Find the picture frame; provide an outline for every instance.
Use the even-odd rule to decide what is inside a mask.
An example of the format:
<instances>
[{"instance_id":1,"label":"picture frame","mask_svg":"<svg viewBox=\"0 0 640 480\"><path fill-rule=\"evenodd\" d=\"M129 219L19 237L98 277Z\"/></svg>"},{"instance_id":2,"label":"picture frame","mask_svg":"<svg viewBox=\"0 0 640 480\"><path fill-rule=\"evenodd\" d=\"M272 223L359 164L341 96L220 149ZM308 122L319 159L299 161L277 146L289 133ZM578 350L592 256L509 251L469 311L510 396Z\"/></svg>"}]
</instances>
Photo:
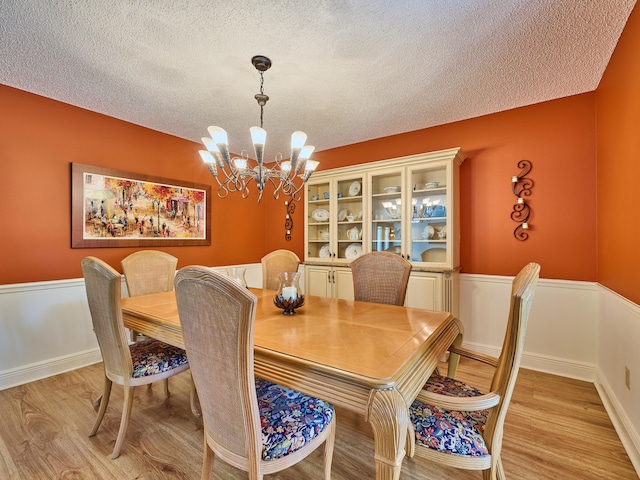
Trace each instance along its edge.
<instances>
[{"instance_id":1,"label":"picture frame","mask_svg":"<svg viewBox=\"0 0 640 480\"><path fill-rule=\"evenodd\" d=\"M181 246L205 246L211 244L211 186L78 163L71 163L71 248Z\"/></svg>"}]
</instances>

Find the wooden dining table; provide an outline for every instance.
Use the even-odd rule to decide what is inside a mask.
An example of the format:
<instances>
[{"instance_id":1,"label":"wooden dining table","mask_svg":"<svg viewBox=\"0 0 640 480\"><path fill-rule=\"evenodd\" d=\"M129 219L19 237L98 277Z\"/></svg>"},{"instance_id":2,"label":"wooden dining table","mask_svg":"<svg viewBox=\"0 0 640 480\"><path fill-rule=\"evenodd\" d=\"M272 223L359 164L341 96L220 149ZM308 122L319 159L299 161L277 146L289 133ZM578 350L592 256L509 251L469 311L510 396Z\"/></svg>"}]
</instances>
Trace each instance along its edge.
<instances>
[{"instance_id":1,"label":"wooden dining table","mask_svg":"<svg viewBox=\"0 0 640 480\"><path fill-rule=\"evenodd\" d=\"M315 296L305 296L305 304L292 315L285 315L273 302L275 290L250 289L258 298L254 331L255 375L330 402L335 405L363 415L372 427L375 452L376 480L398 480L409 431L409 407L449 346L461 342L463 330L461 323L448 312L443 312ZM179 316L174 291L121 299L124 324L130 329L184 349Z\"/></svg>"}]
</instances>

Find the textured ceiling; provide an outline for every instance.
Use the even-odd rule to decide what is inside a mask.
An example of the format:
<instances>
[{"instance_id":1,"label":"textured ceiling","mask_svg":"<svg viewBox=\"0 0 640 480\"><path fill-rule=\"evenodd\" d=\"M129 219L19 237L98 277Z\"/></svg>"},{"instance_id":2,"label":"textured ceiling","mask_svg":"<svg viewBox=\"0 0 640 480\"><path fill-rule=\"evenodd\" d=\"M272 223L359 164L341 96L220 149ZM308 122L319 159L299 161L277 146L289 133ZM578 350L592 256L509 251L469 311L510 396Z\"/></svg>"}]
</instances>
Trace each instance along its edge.
<instances>
[{"instance_id":1,"label":"textured ceiling","mask_svg":"<svg viewBox=\"0 0 640 480\"><path fill-rule=\"evenodd\" d=\"M258 53L270 57L274 66L264 74L264 91L271 98L264 111L264 126L267 131L266 161L279 151L288 156L289 135L295 130L307 131L309 143L322 150L595 90L636 0L310 0L0 0L0 83L45 96L183 138L199 141L209 125L220 125L229 132L231 151L252 150L248 128L259 123L259 108L253 97L259 90L259 75L249 60Z\"/></svg>"}]
</instances>

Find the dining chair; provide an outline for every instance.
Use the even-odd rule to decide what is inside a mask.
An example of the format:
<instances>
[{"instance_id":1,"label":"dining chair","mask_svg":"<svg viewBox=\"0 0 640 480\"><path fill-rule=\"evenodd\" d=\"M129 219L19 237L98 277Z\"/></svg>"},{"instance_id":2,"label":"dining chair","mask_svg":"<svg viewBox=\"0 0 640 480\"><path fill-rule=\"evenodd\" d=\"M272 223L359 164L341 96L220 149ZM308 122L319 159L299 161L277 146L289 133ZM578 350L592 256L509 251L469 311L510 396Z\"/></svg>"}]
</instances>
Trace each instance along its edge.
<instances>
[{"instance_id":1,"label":"dining chair","mask_svg":"<svg viewBox=\"0 0 640 480\"><path fill-rule=\"evenodd\" d=\"M170 254L156 250L141 250L131 254L123 259L121 263L126 283L129 296L135 296L174 290L174 280L178 259Z\"/></svg>"},{"instance_id":2,"label":"dining chair","mask_svg":"<svg viewBox=\"0 0 640 480\"><path fill-rule=\"evenodd\" d=\"M156 250L140 250L125 257L121 262L129 297L169 291L173 291L175 275L178 259L170 254ZM131 341L143 340L147 338L131 330ZM165 396L169 396L168 380L164 380L163 384ZM192 409L197 416L197 408L194 403L195 397L192 401Z\"/></svg>"},{"instance_id":3,"label":"dining chair","mask_svg":"<svg viewBox=\"0 0 640 480\"><path fill-rule=\"evenodd\" d=\"M378 251L362 255L351 262L351 267L353 278L355 300L404 306L408 282L412 267L410 262L398 255L390 252Z\"/></svg>"},{"instance_id":4,"label":"dining chair","mask_svg":"<svg viewBox=\"0 0 640 480\"><path fill-rule=\"evenodd\" d=\"M231 465L247 472L249 480L260 480L266 475L280 471L299 462L324 443L324 479L329 480L335 436L335 412L331 404L254 376L254 329L257 300L255 295L232 280L204 267L192 266L178 270L175 283L177 304L184 340L203 413L204 437L204 457L201 479L209 480L215 455Z\"/></svg>"},{"instance_id":5,"label":"dining chair","mask_svg":"<svg viewBox=\"0 0 640 480\"><path fill-rule=\"evenodd\" d=\"M299 267L300 261L299 257L294 252L285 249L281 249L270 252L261 259L262 269L262 289L278 290L280 281L278 275L283 272L297 272Z\"/></svg>"},{"instance_id":6,"label":"dining chair","mask_svg":"<svg viewBox=\"0 0 640 480\"><path fill-rule=\"evenodd\" d=\"M86 257L81 262L89 308L95 333L103 359L105 380L96 420L89 436L95 435L104 417L108 405L113 382L123 386L124 392L123 408L119 430L111 458L115 459L119 456L125 437L133 404L134 387L165 379L189 369L189 365L185 351L154 339L150 339L130 344L127 339L121 311L121 274L97 257Z\"/></svg>"},{"instance_id":7,"label":"dining chair","mask_svg":"<svg viewBox=\"0 0 640 480\"><path fill-rule=\"evenodd\" d=\"M450 353L470 358L495 367L489 393L484 394L474 386L447 376L432 375L410 408L411 423L415 434L415 443L408 444L408 456L416 455L437 463L466 470L483 470L483 480L505 480L505 475L501 459L504 422L519 370L530 308L540 269L538 264L530 263L523 268L513 280L505 335L501 353L498 359L455 346L449 348Z\"/></svg>"}]
</instances>

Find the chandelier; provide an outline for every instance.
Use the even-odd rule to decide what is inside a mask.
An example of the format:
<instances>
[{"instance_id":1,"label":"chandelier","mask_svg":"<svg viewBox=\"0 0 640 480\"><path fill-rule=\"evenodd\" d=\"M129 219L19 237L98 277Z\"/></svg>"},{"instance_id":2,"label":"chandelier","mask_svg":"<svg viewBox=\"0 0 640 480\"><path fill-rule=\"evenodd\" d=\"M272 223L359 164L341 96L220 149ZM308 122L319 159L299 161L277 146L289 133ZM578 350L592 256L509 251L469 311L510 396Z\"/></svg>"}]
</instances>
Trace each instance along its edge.
<instances>
[{"instance_id":1,"label":"chandelier","mask_svg":"<svg viewBox=\"0 0 640 480\"><path fill-rule=\"evenodd\" d=\"M280 192L296 201L300 199L300 191L320 162L308 159L315 147L304 144L307 136L304 132L296 131L291 136L291 153L288 160L283 161L281 152L276 154L275 163L267 167L264 163L264 149L267 132L263 128L263 119L264 107L269 98L264 92L264 72L270 68L272 64L270 59L264 56L253 56L252 63L260 75L260 92L254 96L260 107L260 127L251 127L250 131L255 153L255 160L250 159L246 151L242 151L240 157L230 157L227 132L218 126L210 126L208 130L210 137L201 138L207 150L200 150L199 153L219 185L218 194L219 198L226 198L230 192L238 192L246 199L250 193L249 186L253 180L258 190L258 202L260 202L264 187L269 183L274 187L273 197L278 200Z\"/></svg>"}]
</instances>

